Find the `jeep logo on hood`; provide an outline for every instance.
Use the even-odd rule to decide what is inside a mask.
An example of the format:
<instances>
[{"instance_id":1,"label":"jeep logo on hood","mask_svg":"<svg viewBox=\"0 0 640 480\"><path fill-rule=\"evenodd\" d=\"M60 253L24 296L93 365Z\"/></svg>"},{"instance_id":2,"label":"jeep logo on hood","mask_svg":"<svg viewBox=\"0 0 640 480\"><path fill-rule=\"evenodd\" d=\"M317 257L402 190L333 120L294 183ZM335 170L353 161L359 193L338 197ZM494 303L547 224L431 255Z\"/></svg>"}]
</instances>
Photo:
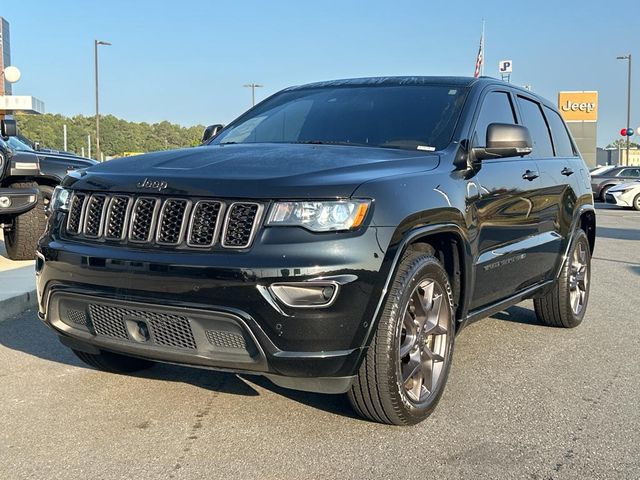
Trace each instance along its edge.
<instances>
[{"instance_id":1,"label":"jeep logo on hood","mask_svg":"<svg viewBox=\"0 0 640 480\"><path fill-rule=\"evenodd\" d=\"M168 183L163 180L150 180L146 178L142 181L137 183L137 187L147 189L152 189L160 191L164 190L168 187Z\"/></svg>"}]
</instances>

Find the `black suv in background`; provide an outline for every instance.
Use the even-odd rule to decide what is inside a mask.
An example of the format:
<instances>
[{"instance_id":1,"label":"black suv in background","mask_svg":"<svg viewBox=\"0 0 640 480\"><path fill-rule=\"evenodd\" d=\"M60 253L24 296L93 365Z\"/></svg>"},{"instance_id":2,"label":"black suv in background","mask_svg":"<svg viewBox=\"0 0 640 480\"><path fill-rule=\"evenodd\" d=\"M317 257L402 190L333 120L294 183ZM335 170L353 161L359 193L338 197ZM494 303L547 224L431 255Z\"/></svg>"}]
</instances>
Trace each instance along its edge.
<instances>
[{"instance_id":1,"label":"black suv in background","mask_svg":"<svg viewBox=\"0 0 640 480\"><path fill-rule=\"evenodd\" d=\"M21 140L14 120L2 120L0 126L0 226L3 230L6 252L10 260L32 260L35 256L36 244L46 225L46 211L55 188L69 171L94 165L96 161L71 154L36 150Z\"/></svg>"},{"instance_id":2,"label":"black suv in background","mask_svg":"<svg viewBox=\"0 0 640 480\"><path fill-rule=\"evenodd\" d=\"M442 393L451 363L455 335L467 324L532 297L539 319L550 326L575 327L582 322L589 298L590 260L595 238L595 216L588 172L558 112L549 102L529 92L491 78L400 77L331 81L286 89L263 101L223 129L204 146L116 160L68 175L54 195L49 226L39 243L36 267L40 317L84 362L106 371L131 372L160 361L266 376L279 386L326 393L346 393L357 412L371 420L393 424L414 424L430 415Z\"/></svg>"}]
</instances>

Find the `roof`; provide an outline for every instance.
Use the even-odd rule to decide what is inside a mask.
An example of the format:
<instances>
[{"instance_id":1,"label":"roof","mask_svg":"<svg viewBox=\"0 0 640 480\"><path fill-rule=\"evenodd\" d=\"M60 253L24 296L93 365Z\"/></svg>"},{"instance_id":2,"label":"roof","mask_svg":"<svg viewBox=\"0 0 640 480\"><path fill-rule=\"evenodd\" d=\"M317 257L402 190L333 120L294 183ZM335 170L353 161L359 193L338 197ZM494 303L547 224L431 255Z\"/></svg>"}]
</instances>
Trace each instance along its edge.
<instances>
[{"instance_id":1,"label":"roof","mask_svg":"<svg viewBox=\"0 0 640 480\"><path fill-rule=\"evenodd\" d=\"M300 89L351 86L408 85L442 85L462 87L467 87L479 82L486 83L492 83L500 81L489 77L484 77L476 78L472 77L450 76L393 76L391 77L372 77L332 80L312 83L288 88L285 90L295 90Z\"/></svg>"}]
</instances>

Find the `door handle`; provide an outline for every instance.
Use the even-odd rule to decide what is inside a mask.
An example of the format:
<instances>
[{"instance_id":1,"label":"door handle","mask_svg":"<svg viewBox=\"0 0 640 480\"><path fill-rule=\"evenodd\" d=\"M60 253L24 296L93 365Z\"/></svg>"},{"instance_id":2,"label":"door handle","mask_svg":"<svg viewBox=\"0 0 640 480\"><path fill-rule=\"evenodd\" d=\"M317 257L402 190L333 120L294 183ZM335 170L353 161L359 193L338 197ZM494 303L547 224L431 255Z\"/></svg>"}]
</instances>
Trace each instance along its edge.
<instances>
[{"instance_id":1,"label":"door handle","mask_svg":"<svg viewBox=\"0 0 640 480\"><path fill-rule=\"evenodd\" d=\"M526 170L524 174L522 176L523 179L531 181L539 177L538 171Z\"/></svg>"},{"instance_id":2,"label":"door handle","mask_svg":"<svg viewBox=\"0 0 640 480\"><path fill-rule=\"evenodd\" d=\"M561 172L562 175L569 176L573 174L574 172L571 168L567 167L565 167Z\"/></svg>"}]
</instances>

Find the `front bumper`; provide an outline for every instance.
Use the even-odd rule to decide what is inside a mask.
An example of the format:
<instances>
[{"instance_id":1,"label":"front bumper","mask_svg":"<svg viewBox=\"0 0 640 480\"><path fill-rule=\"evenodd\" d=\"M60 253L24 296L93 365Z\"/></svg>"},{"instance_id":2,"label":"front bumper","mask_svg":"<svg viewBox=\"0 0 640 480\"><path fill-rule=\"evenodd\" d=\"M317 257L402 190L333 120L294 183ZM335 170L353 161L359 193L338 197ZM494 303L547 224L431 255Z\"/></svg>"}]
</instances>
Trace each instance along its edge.
<instances>
[{"instance_id":1,"label":"front bumper","mask_svg":"<svg viewBox=\"0 0 640 480\"><path fill-rule=\"evenodd\" d=\"M633 206L633 196L629 192L623 191L609 191L605 196L605 203L612 204L624 207L629 207Z\"/></svg>"},{"instance_id":2,"label":"front bumper","mask_svg":"<svg viewBox=\"0 0 640 480\"><path fill-rule=\"evenodd\" d=\"M4 188L0 190L0 217L5 215L12 216L21 214L27 212L35 207L37 203L39 193L37 189L28 189Z\"/></svg>"},{"instance_id":3,"label":"front bumper","mask_svg":"<svg viewBox=\"0 0 640 480\"><path fill-rule=\"evenodd\" d=\"M288 233L283 229L263 229L250 251L223 253L121 248L66 241L47 232L40 241L36 266L40 318L62 337L64 343L78 350L106 350L149 359L228 371L264 374L283 387L337 394L348 389L366 348L367 334L380 299L386 277L381 235L391 234L390 230L370 227L363 232L320 236L305 232ZM277 282L302 282L325 277L347 278L334 302L326 308L292 308L269 296L268 287ZM150 337L139 342L135 337L136 322L142 322Z\"/></svg>"}]
</instances>

